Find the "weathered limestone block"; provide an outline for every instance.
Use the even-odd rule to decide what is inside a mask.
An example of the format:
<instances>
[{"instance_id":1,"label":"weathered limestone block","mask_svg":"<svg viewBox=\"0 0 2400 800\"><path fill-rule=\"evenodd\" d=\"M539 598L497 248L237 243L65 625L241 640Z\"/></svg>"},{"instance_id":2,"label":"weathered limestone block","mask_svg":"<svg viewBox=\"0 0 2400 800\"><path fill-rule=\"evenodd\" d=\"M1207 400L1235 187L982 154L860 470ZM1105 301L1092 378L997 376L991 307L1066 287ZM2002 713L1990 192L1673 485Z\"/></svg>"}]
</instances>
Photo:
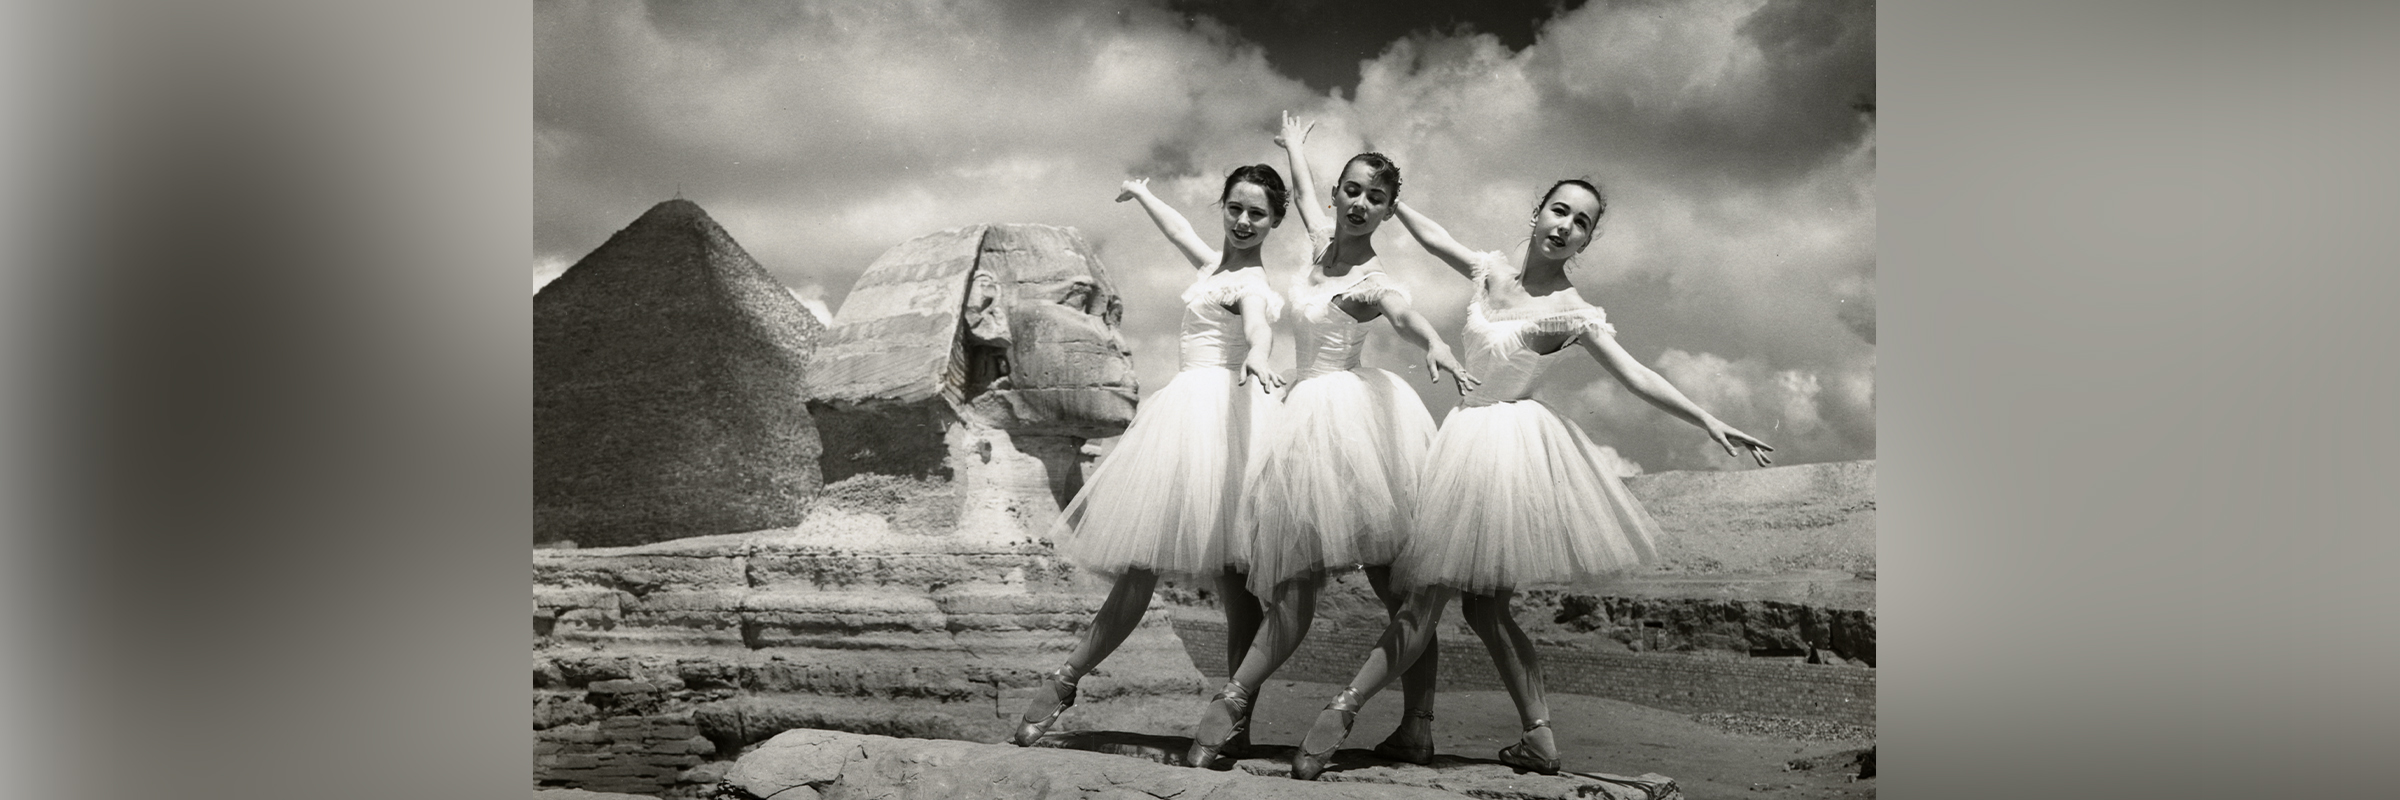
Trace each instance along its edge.
<instances>
[{"instance_id":1,"label":"weathered limestone block","mask_svg":"<svg viewBox=\"0 0 2400 800\"><path fill-rule=\"evenodd\" d=\"M535 579L539 584L600 586L643 596L661 590L739 587L746 583L746 566L739 556L706 552L688 554L656 550L620 553L604 558L586 557L581 550L536 550L534 557Z\"/></svg>"},{"instance_id":2,"label":"weathered limestone block","mask_svg":"<svg viewBox=\"0 0 2400 800\"><path fill-rule=\"evenodd\" d=\"M1251 772L1278 768L1266 760L1242 762L1242 770L1217 771L1165 765L1147 759L1053 747L1019 748L1005 745L895 738L817 730L795 730L778 735L736 761L723 780L750 798L905 796L985 799L1174 797L1195 800L1305 800L1317 798L1415 798L1453 800L1463 797L1539 800L1577 798L1665 800L1682 796L1671 779L1650 774L1640 778L1520 775L1498 764L1456 764L1435 768L1399 765L1344 769L1313 783Z\"/></svg>"},{"instance_id":3,"label":"weathered limestone block","mask_svg":"<svg viewBox=\"0 0 2400 800\"><path fill-rule=\"evenodd\" d=\"M534 800L656 800L655 795L599 792L579 789L539 788L534 791Z\"/></svg>"},{"instance_id":4,"label":"weathered limestone block","mask_svg":"<svg viewBox=\"0 0 2400 800\"><path fill-rule=\"evenodd\" d=\"M539 291L534 298L535 542L573 541L581 545L619 545L786 526L799 522L821 482L817 431L805 408L806 372L823 326L697 205L680 199L659 203Z\"/></svg>"}]
</instances>

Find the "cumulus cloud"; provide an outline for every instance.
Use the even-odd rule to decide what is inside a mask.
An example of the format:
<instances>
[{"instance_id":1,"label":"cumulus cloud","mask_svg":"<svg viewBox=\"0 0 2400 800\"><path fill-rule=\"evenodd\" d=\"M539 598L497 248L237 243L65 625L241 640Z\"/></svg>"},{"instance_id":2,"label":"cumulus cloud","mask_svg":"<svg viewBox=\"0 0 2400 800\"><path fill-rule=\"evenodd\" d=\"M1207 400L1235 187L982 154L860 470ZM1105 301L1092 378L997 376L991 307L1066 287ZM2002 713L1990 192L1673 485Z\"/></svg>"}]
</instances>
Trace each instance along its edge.
<instances>
[{"instance_id":1,"label":"cumulus cloud","mask_svg":"<svg viewBox=\"0 0 2400 800\"><path fill-rule=\"evenodd\" d=\"M1319 120L1307 146L1322 187L1349 154L1371 148L1393 156L1403 167L1403 197L1473 248L1499 249L1520 241L1537 194L1558 177L1593 176L1610 190L1605 232L1570 273L1587 298L1607 308L1627 349L1665 374L1668 362L1751 417L1782 450L1780 462L1873 457L1874 118L1854 107L1874 94L1872 3L1698 0L1588 5L1545 19L1522 49L1473 31L1422 32L1395 41L1361 68L1355 90L1320 92L1273 69L1261 48L1205 14L1187 15L1147 0L1090 4L831 1L806 5L546 2L535 5L535 284L545 264L570 264L655 203L680 194L700 204L776 277L834 308L873 257L901 241L945 228L982 222L1042 222L1081 229L1124 293L1126 334L1145 390L1161 386L1174 370L1178 294L1196 275L1135 205L1111 203L1122 180L1139 174L1213 242L1221 176L1242 163L1286 164L1270 139L1279 110ZM1697 433L1631 398L1586 361L1558 369L1547 396L1606 433L1635 470L1712 465L1683 439ZM1390 224L1376 238L1384 269L1413 288L1419 306L1454 343L1470 288ZM1367 362L1409 376L1437 415L1457 402L1455 390L1423 381L1415 350L1378 333ZM1306 258L1305 236L1288 222L1265 246L1278 284L1297 276ZM1286 332L1274 360L1291 364Z\"/></svg>"}]
</instances>

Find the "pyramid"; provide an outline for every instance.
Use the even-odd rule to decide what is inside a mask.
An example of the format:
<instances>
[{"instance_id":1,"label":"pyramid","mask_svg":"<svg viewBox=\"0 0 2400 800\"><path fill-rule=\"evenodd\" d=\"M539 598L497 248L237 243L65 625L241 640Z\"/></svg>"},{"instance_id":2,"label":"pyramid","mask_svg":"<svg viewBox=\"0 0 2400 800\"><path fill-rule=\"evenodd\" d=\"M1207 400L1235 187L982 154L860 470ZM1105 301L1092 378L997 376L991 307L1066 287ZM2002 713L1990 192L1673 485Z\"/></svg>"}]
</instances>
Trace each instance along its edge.
<instances>
[{"instance_id":1,"label":"pyramid","mask_svg":"<svg viewBox=\"0 0 2400 800\"><path fill-rule=\"evenodd\" d=\"M535 541L614 547L702 535L770 529L798 524L821 484L818 434L806 409L806 369L824 326L696 204L678 198L655 205L534 295Z\"/></svg>"}]
</instances>

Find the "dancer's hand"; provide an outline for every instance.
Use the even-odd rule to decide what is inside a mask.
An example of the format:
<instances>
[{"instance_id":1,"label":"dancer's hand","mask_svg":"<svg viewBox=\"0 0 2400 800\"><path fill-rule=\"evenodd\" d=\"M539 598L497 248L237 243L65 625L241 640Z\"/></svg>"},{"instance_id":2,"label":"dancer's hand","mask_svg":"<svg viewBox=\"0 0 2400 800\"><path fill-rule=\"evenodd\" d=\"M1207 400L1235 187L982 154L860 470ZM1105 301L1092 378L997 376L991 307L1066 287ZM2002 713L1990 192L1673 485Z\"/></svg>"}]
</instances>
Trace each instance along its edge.
<instances>
[{"instance_id":1,"label":"dancer's hand","mask_svg":"<svg viewBox=\"0 0 2400 800\"><path fill-rule=\"evenodd\" d=\"M1115 202L1123 202L1134 199L1140 194L1147 192L1148 178L1128 179L1122 183L1120 194L1115 198Z\"/></svg>"},{"instance_id":2,"label":"dancer's hand","mask_svg":"<svg viewBox=\"0 0 2400 800\"><path fill-rule=\"evenodd\" d=\"M1264 359L1254 355L1245 359L1242 366L1242 375L1238 383L1247 386L1254 378L1261 390L1271 392L1284 384L1282 378L1270 369Z\"/></svg>"},{"instance_id":3,"label":"dancer's hand","mask_svg":"<svg viewBox=\"0 0 2400 800\"><path fill-rule=\"evenodd\" d=\"M1471 389L1480 385L1480 380L1466 371L1463 366L1446 346L1438 344L1425 352L1426 366L1430 381L1439 383L1442 372L1448 372L1462 396Z\"/></svg>"},{"instance_id":4,"label":"dancer's hand","mask_svg":"<svg viewBox=\"0 0 2400 800\"><path fill-rule=\"evenodd\" d=\"M1309 121L1304 125L1287 111L1283 112L1280 131L1274 138L1274 142L1277 146L1289 149L1299 146L1304 140L1309 131L1313 130L1315 122Z\"/></svg>"},{"instance_id":5,"label":"dancer's hand","mask_svg":"<svg viewBox=\"0 0 2400 800\"><path fill-rule=\"evenodd\" d=\"M1711 439L1724 448L1729 456L1740 457L1734 446L1737 442L1746 449L1758 466L1763 467L1769 466L1772 462L1765 454L1775 449L1758 439L1731 427L1718 420L1710 418L1706 430Z\"/></svg>"}]
</instances>

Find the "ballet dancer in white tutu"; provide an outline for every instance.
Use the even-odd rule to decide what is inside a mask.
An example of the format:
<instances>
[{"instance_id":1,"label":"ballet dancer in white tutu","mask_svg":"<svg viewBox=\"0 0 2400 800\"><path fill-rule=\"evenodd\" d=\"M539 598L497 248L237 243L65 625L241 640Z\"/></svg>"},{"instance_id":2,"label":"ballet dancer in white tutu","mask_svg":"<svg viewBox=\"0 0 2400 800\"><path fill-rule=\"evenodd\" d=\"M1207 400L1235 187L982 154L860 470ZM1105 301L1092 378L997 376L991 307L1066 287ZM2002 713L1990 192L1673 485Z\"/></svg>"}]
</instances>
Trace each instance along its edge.
<instances>
[{"instance_id":1,"label":"ballet dancer in white tutu","mask_svg":"<svg viewBox=\"0 0 2400 800\"><path fill-rule=\"evenodd\" d=\"M1228 663L1240 663L1264 615L1257 598L1248 592L1228 555L1244 481L1253 473L1267 421L1278 405L1273 393L1284 382L1267 365L1273 322L1284 303L1267 281L1260 248L1285 215L1286 189L1276 170L1262 163L1233 170L1221 195L1222 249L1209 247L1186 219L1150 192L1145 178L1125 182L1117 201L1135 200L1200 273L1183 295L1179 374L1141 403L1133 421L1063 512L1049 534L1059 555L1079 567L1114 579L1111 591L1080 644L1030 701L1010 741L1028 747L1046 733L1075 701L1077 682L1119 646L1141 621L1160 575L1187 581L1220 581L1228 627Z\"/></svg>"},{"instance_id":2,"label":"ballet dancer in white tutu","mask_svg":"<svg viewBox=\"0 0 2400 800\"><path fill-rule=\"evenodd\" d=\"M1424 349L1428 378L1448 372L1463 392L1475 383L1428 321L1413 309L1407 290L1379 269L1371 237L1392 212L1400 190L1399 168L1379 153L1359 154L1346 163L1330 194L1331 219L1314 204L1314 182L1301 144L1312 127L1285 114L1276 143L1288 152L1299 216L1310 237L1313 266L1295 280L1292 292L1298 372L1271 427L1270 444L1247 496L1252 508L1237 529L1233 558L1246 562L1250 592L1267 598L1265 626L1225 687L1203 710L1186 763L1210 767L1220 753L1237 756L1247 749L1248 718L1259 687L1295 650L1312 623L1319 590L1332 572L1365 565L1373 588L1395 612L1402 596L1390 589L1388 569L1410 529L1409 502L1437 426L1415 391L1399 375L1359 365L1371 322L1383 317L1402 338ZM1408 706L1403 725L1376 750L1392 758L1425 764L1432 756L1430 729L1435 663L1428 657L1404 678Z\"/></svg>"},{"instance_id":3,"label":"ballet dancer in white tutu","mask_svg":"<svg viewBox=\"0 0 2400 800\"><path fill-rule=\"evenodd\" d=\"M1294 758L1293 777L1311 781L1321 774L1347 734L1364 702L1419 659L1445 606L1456 596L1469 626L1487 646L1525 727L1520 742L1500 751L1499 760L1520 769L1554 775L1560 764L1536 652L1508 608L1514 591L1529 586L1570 584L1623 571L1655 559L1656 523L1608 468L1598 449L1577 426L1530 397L1538 378L1557 356L1576 344L1642 399L1703 430L1732 457L1740 447L1761 467L1772 448L1710 415L1624 351L1602 309L1585 302L1567 278L1568 265L1601 231L1605 202L1599 188L1582 180L1555 183L1535 208L1527 241L1508 252L1476 252L1459 245L1443 228L1404 204L1396 214L1423 247L1476 283L1461 339L1468 369L1484 379L1441 424L1415 494L1415 524L1394 566L1394 580L1409 597L1348 687L1319 715Z\"/></svg>"}]
</instances>

